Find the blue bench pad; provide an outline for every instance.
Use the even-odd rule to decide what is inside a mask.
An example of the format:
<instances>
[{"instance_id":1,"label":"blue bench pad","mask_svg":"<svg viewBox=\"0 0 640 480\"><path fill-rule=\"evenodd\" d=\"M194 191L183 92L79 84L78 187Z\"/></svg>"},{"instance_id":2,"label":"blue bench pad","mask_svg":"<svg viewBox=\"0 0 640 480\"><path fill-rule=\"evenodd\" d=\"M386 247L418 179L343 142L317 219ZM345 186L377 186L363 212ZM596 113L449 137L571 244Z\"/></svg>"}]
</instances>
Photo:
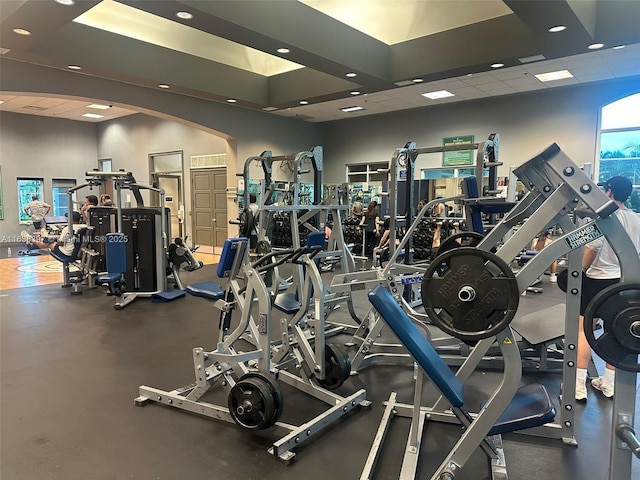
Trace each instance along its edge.
<instances>
[{"instance_id":1,"label":"blue bench pad","mask_svg":"<svg viewBox=\"0 0 640 480\"><path fill-rule=\"evenodd\" d=\"M489 435L494 435L540 426L554 420L556 412L546 389L541 384L531 384L520 387L511 402L497 421L494 427L490 430Z\"/></svg>"},{"instance_id":2,"label":"blue bench pad","mask_svg":"<svg viewBox=\"0 0 640 480\"><path fill-rule=\"evenodd\" d=\"M106 272L108 273L103 273L98 276L97 278L97 282L100 283L113 283L122 279L123 276L122 273L112 273Z\"/></svg>"},{"instance_id":3,"label":"blue bench pad","mask_svg":"<svg viewBox=\"0 0 640 480\"><path fill-rule=\"evenodd\" d=\"M220 284L217 283L217 282L210 281L196 283L188 286L187 285L186 292L193 296L204 298L208 300L215 301L223 298L225 293Z\"/></svg>"},{"instance_id":4,"label":"blue bench pad","mask_svg":"<svg viewBox=\"0 0 640 480\"><path fill-rule=\"evenodd\" d=\"M301 303L297 299L295 293L283 293L277 295L274 301L274 307L286 314L293 314L297 312L301 307Z\"/></svg>"}]
</instances>

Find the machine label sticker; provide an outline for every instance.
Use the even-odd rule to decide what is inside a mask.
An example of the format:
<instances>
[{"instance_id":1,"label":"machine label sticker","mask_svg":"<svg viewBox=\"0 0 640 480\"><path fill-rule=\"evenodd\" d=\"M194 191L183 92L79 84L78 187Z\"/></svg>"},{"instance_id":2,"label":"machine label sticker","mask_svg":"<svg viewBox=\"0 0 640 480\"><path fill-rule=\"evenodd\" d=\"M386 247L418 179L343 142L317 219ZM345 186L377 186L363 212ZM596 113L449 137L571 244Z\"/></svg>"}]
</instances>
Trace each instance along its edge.
<instances>
[{"instance_id":1,"label":"machine label sticker","mask_svg":"<svg viewBox=\"0 0 640 480\"><path fill-rule=\"evenodd\" d=\"M592 241L603 236L603 234L594 222L568 235L565 240L571 249L575 249L579 247L583 246Z\"/></svg>"},{"instance_id":2,"label":"machine label sticker","mask_svg":"<svg viewBox=\"0 0 640 480\"><path fill-rule=\"evenodd\" d=\"M415 276L410 276L402 277L399 282L403 285L407 285L412 284L421 283L423 279L423 276L419 275L413 275Z\"/></svg>"}]
</instances>

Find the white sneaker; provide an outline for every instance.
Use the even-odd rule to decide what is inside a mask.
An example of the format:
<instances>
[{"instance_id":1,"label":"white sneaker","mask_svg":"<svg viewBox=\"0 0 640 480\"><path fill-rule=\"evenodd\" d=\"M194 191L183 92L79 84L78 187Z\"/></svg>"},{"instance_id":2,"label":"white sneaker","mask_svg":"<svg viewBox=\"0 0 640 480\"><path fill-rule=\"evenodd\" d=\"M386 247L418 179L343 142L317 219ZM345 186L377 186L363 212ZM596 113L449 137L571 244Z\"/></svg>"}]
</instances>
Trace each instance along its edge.
<instances>
[{"instance_id":1,"label":"white sneaker","mask_svg":"<svg viewBox=\"0 0 640 480\"><path fill-rule=\"evenodd\" d=\"M551 274L549 280L552 283L557 283L557 275L555 274Z\"/></svg>"},{"instance_id":2,"label":"white sneaker","mask_svg":"<svg viewBox=\"0 0 640 480\"><path fill-rule=\"evenodd\" d=\"M587 393L586 384L582 382L577 382L575 392L575 400L578 401L583 402L587 400Z\"/></svg>"},{"instance_id":3,"label":"white sneaker","mask_svg":"<svg viewBox=\"0 0 640 480\"><path fill-rule=\"evenodd\" d=\"M614 394L614 385L607 385L603 383L603 377L599 377L591 380L591 386L595 389L601 392L604 396L608 398L612 398Z\"/></svg>"}]
</instances>

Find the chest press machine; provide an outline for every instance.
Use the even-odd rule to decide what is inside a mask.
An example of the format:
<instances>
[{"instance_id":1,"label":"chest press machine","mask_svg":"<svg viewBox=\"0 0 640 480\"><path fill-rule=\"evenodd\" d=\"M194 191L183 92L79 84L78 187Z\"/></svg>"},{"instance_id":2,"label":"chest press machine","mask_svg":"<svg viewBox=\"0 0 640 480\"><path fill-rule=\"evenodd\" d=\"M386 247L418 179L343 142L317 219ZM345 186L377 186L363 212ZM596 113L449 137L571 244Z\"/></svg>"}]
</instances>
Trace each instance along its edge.
<instances>
[{"instance_id":1,"label":"chest press machine","mask_svg":"<svg viewBox=\"0 0 640 480\"><path fill-rule=\"evenodd\" d=\"M323 335L315 335L313 347L305 335L289 335L288 325L281 324L283 340L279 342L272 341L272 329L277 326L272 320L274 298L277 291L274 269L285 263L302 261L307 268L316 267L312 256L320 248L307 246L268 253L252 263L248 263L248 238L236 238L225 240L217 273L219 278L230 277L226 289L216 282L204 282L187 287L189 294L212 301L221 311L218 343L212 352L199 347L193 349L195 383L170 391L166 391L143 385L135 402L138 407L150 402L156 402L236 424L248 430L273 429L276 435L283 435L271 445L269 453L287 465L296 458L293 450L359 406L369 407L364 388L344 397L328 390L341 385L350 372L347 367L346 377L334 378L336 358L329 358ZM285 404L277 381L286 383L327 404L330 408L299 426L279 422ZM227 392L227 406L219 406L203 400L203 395L217 385ZM247 331L256 350L245 352L239 350L238 341L246 338ZM322 292L322 284L308 281L302 291L311 296L311 291ZM240 318L237 327L230 331L231 313L239 310ZM292 353L291 357L283 355L277 361L275 355L284 350ZM322 328L323 312L315 312L320 321L315 328ZM309 296L300 299L309 304ZM297 331L299 326L297 322L292 328ZM337 371L342 372L341 365L337 365Z\"/></svg>"},{"instance_id":2,"label":"chest press machine","mask_svg":"<svg viewBox=\"0 0 640 480\"><path fill-rule=\"evenodd\" d=\"M521 360L509 325L517 310L520 293L555 259L570 252L565 341L564 390L573 393L575 386L576 345L581 275L581 247L596 238L604 236L616 253L622 267L621 283L604 290L591 301L585 316L585 333L595 352L618 368L612 422L609 480L629 480L631 473L631 455L640 456L640 444L633 429L636 393L636 372L640 370L637 360L640 352L640 323L636 320L640 305L640 259L634 245L615 215L616 205L554 144L514 171L530 191L476 247L461 247L438 256L425 272L422 285L422 301L431 321L448 333L462 339L478 342L470 356L454 376L399 305L401 297L377 286L370 295L370 301L443 395L432 407L421 407L422 379L418 377L413 407L397 404L392 393L362 478L370 478L386 428L394 412L412 418L412 426L403 464L402 478L414 478L419 454L423 426L426 420L449 421L451 415L446 409L451 405L458 422L468 428L434 474L431 480L452 480L478 446L491 458L493 478L506 478L506 467L498 441L490 436L510 431L561 438L566 444L577 445L573 432L574 395L562 395L562 424L546 424L553 419L553 407L542 387L518 387L521 374ZM476 417L462 412L462 384L475 368L479 358L496 339L503 353L505 368L502 381ZM507 265L536 233L551 224L559 224L565 233L532 259L515 275ZM577 228L566 215L582 203L592 214L593 220ZM601 318L611 326L596 340L592 327L593 318ZM521 226L494 254L490 251L517 223Z\"/></svg>"}]
</instances>

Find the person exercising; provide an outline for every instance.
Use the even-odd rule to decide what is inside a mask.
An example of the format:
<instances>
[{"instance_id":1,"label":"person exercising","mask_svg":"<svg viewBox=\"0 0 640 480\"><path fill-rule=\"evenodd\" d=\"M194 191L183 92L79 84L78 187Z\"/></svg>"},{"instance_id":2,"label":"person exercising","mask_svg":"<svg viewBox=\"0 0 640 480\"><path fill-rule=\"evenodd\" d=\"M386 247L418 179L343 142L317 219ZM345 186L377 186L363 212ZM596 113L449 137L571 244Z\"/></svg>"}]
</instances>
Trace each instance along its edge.
<instances>
[{"instance_id":1,"label":"person exercising","mask_svg":"<svg viewBox=\"0 0 640 480\"><path fill-rule=\"evenodd\" d=\"M23 210L26 214L30 216L37 234L41 234L44 226L44 217L48 214L51 209L51 205L39 200L39 196L36 194L32 194L32 201L25 206Z\"/></svg>"},{"instance_id":2,"label":"person exercising","mask_svg":"<svg viewBox=\"0 0 640 480\"><path fill-rule=\"evenodd\" d=\"M52 251L62 258L71 261L76 260L71 257L72 256L76 239L74 235L69 234L68 226L65 226L62 230L59 238L57 242L52 242L38 241L29 236L26 231L22 231L22 236L26 243L33 245L40 249L47 249ZM80 229L84 227L81 223L82 216L79 212L75 211L72 213L73 225L73 232L74 234Z\"/></svg>"},{"instance_id":3,"label":"person exercising","mask_svg":"<svg viewBox=\"0 0 640 480\"><path fill-rule=\"evenodd\" d=\"M579 401L586 401L587 397L586 381L588 364L591 358L591 349L584 332L584 313L589 302L603 289L620 282L621 272L619 261L613 249L605 239L599 238L584 246L582 265L584 271L581 295L578 338L576 382L575 399ZM639 256L640 254L640 217L636 212L626 209L624 203L632 193L633 187L631 181L625 177L619 176L614 176L601 185L604 192L619 208L614 213L631 239ZM591 386L608 398L614 397L615 368L607 363L604 375L591 380Z\"/></svg>"}]
</instances>

